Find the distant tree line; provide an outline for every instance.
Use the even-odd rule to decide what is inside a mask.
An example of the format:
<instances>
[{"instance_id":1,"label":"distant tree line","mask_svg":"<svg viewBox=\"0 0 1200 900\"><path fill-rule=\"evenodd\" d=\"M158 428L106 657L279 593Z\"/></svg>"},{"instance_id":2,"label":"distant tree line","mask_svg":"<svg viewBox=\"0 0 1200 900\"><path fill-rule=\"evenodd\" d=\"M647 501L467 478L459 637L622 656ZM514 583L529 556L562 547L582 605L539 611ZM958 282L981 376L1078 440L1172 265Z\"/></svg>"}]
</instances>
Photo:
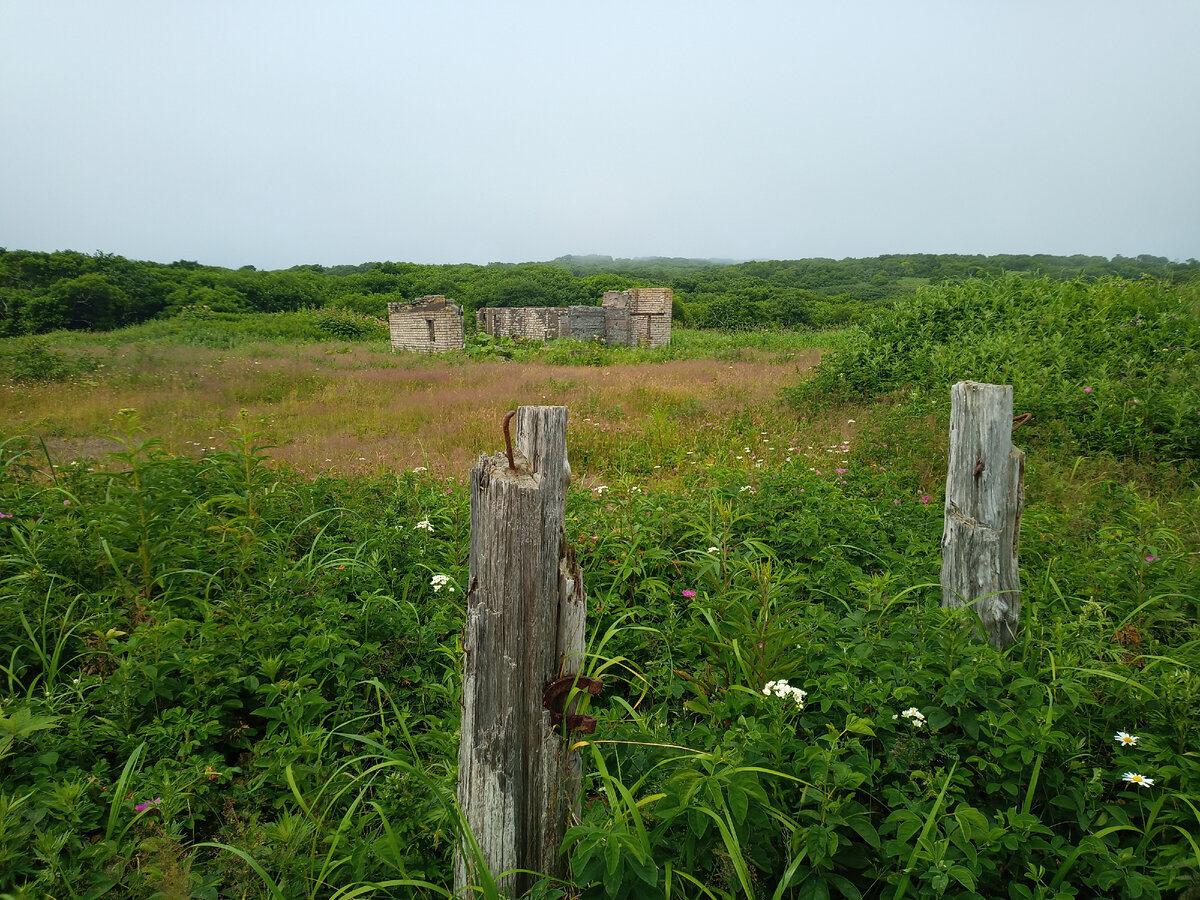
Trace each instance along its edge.
<instances>
[{"instance_id":1,"label":"distant tree line","mask_svg":"<svg viewBox=\"0 0 1200 900\"><path fill-rule=\"evenodd\" d=\"M604 256L565 256L548 263L427 265L383 261L337 266L304 265L281 271L257 271L252 265L233 270L182 260L167 264L129 260L109 253L11 251L0 248L0 336L73 329L104 331L202 306L220 312L280 312L303 308L340 307L369 315L386 316L387 303L443 293L463 305L469 315L482 306L561 306L598 304L604 291L641 286L670 286L675 293L674 317L682 323L702 328L827 327L861 319L875 308L924 285L1004 272L1046 275L1060 279L1152 276L1181 282L1200 277L1200 262L1175 263L1159 256L1106 257L1027 255L980 256L913 254L857 259L816 259L752 262L666 258L615 259Z\"/></svg>"}]
</instances>

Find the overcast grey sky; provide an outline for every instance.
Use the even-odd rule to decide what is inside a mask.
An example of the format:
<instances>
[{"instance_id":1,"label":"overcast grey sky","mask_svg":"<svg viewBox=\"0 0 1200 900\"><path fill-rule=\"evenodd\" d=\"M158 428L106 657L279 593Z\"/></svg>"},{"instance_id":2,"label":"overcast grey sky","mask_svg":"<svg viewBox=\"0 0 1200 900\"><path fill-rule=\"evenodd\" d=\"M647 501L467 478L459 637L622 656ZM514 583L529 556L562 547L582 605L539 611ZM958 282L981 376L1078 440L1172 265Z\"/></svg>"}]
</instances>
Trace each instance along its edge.
<instances>
[{"instance_id":1,"label":"overcast grey sky","mask_svg":"<svg viewBox=\"0 0 1200 900\"><path fill-rule=\"evenodd\" d=\"M303 263L529 261L576 253L755 259L863 256L892 252L1023 252L1200 257L1200 1L1035 0L712 2L292 2L0 0L0 245L10 249L107 251L138 259L277 268Z\"/></svg>"}]
</instances>

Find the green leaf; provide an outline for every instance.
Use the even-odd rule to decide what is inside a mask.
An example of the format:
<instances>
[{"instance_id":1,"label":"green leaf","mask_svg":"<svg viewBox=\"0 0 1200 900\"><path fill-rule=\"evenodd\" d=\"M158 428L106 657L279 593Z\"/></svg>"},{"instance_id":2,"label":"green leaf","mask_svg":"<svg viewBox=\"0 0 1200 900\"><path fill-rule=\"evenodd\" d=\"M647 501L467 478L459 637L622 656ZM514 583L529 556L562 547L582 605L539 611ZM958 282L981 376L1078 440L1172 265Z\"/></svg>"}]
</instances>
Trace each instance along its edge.
<instances>
[{"instance_id":1,"label":"green leaf","mask_svg":"<svg viewBox=\"0 0 1200 900\"><path fill-rule=\"evenodd\" d=\"M962 886L971 891L975 891L976 882L974 874L963 866L955 865L949 868L947 874L952 878L959 882Z\"/></svg>"},{"instance_id":2,"label":"green leaf","mask_svg":"<svg viewBox=\"0 0 1200 900\"><path fill-rule=\"evenodd\" d=\"M849 715L846 722L845 729L848 732L874 737L875 733L870 720L865 718Z\"/></svg>"},{"instance_id":3,"label":"green leaf","mask_svg":"<svg viewBox=\"0 0 1200 900\"><path fill-rule=\"evenodd\" d=\"M690 699L684 702L684 707L689 710L704 715L712 715L712 709L706 697L699 696L693 699Z\"/></svg>"},{"instance_id":4,"label":"green leaf","mask_svg":"<svg viewBox=\"0 0 1200 900\"><path fill-rule=\"evenodd\" d=\"M862 894L860 890L851 882L845 877L832 873L826 873L825 877L829 884L833 885L845 897L850 898L850 900L861 900Z\"/></svg>"},{"instance_id":5,"label":"green leaf","mask_svg":"<svg viewBox=\"0 0 1200 900\"><path fill-rule=\"evenodd\" d=\"M814 865L826 857L829 840L829 836L825 828L820 825L814 825L809 828L805 842L805 849L810 862Z\"/></svg>"},{"instance_id":6,"label":"green leaf","mask_svg":"<svg viewBox=\"0 0 1200 900\"><path fill-rule=\"evenodd\" d=\"M606 869L603 878L603 883L605 892L609 898L616 898L621 891L623 880L623 872L618 864L615 869ZM619 860L619 849L614 842L606 848L606 855L608 855L610 849L617 851L616 855Z\"/></svg>"},{"instance_id":7,"label":"green leaf","mask_svg":"<svg viewBox=\"0 0 1200 900\"><path fill-rule=\"evenodd\" d=\"M652 887L656 886L658 881L658 869L652 859L643 860L639 858L638 854L632 854L626 857L629 867L639 879Z\"/></svg>"},{"instance_id":8,"label":"green leaf","mask_svg":"<svg viewBox=\"0 0 1200 900\"><path fill-rule=\"evenodd\" d=\"M829 892L827 883L824 877L813 871L796 889L795 897L799 900L829 900Z\"/></svg>"},{"instance_id":9,"label":"green leaf","mask_svg":"<svg viewBox=\"0 0 1200 900\"><path fill-rule=\"evenodd\" d=\"M846 824L852 829L868 844L873 848L879 849L881 843L879 834L871 822L869 817L865 815L857 815L847 819Z\"/></svg>"},{"instance_id":10,"label":"green leaf","mask_svg":"<svg viewBox=\"0 0 1200 900\"><path fill-rule=\"evenodd\" d=\"M606 883L609 876L613 875L620 869L621 855L621 849L620 842L617 835L610 833L607 838L607 842L604 847L604 854L606 865Z\"/></svg>"},{"instance_id":11,"label":"green leaf","mask_svg":"<svg viewBox=\"0 0 1200 900\"><path fill-rule=\"evenodd\" d=\"M746 791L739 786L731 782L728 786L728 804L736 822L739 824L744 824L749 808L749 797Z\"/></svg>"}]
</instances>

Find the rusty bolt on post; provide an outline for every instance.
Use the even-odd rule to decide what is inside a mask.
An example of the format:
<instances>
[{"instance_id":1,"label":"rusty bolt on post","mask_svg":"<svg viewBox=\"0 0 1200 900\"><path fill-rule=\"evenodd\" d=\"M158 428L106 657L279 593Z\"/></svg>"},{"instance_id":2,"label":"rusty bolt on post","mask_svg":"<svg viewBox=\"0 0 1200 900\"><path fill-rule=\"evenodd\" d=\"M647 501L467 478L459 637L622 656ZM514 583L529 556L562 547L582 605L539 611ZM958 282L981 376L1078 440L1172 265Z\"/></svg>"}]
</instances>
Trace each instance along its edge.
<instances>
[{"instance_id":1,"label":"rusty bolt on post","mask_svg":"<svg viewBox=\"0 0 1200 900\"><path fill-rule=\"evenodd\" d=\"M562 724L565 718L567 729L585 734L592 734L596 731L597 721L594 717L565 713L565 706L572 689L594 696L600 695L604 684L598 679L575 675L567 675L551 681L543 690L543 707L551 713L551 727L556 728Z\"/></svg>"},{"instance_id":2,"label":"rusty bolt on post","mask_svg":"<svg viewBox=\"0 0 1200 900\"><path fill-rule=\"evenodd\" d=\"M510 470L516 469L509 427L511 419L516 415L516 409L507 413L503 421L503 430L506 446L506 453Z\"/></svg>"}]
</instances>

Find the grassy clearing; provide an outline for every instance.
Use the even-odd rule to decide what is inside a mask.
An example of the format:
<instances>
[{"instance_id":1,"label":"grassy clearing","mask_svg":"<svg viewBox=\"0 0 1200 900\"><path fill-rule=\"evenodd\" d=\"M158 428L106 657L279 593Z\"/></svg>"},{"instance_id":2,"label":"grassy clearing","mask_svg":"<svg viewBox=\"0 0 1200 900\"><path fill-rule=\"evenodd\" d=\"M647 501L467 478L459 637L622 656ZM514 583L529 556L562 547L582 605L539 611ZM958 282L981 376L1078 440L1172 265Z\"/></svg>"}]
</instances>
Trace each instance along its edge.
<instances>
[{"instance_id":1,"label":"grassy clearing","mask_svg":"<svg viewBox=\"0 0 1200 900\"><path fill-rule=\"evenodd\" d=\"M1178 897L1195 888L1200 870L1200 630L1200 500L1193 463L1111 448L1082 451L1094 434L1028 426L1017 435L1029 453L1021 639L1003 654L970 639L966 611L942 611L937 598L946 415L936 368L861 393L782 404L776 389L805 377L802 336L681 337L680 358L593 360L593 348L510 347L514 360L390 357L367 345L252 345L225 351L150 342L140 365L113 362L96 386L34 385L3 399L63 418L64 443L107 431L121 441L114 457L47 461L39 443L9 439L0 452L0 890L19 896L256 897L446 896L457 818L452 807L468 518L465 477L475 453L499 448L499 415L518 403L565 402L572 408L567 534L585 568L592 668L607 678L596 739L585 748L584 812L568 843L578 894L589 897L943 897L959 898ZM826 356L817 383L874 357L866 345ZM272 371L289 390L242 404L235 394L270 384ZM417 444L372 460L360 447ZM905 358L880 342L877 359ZM1110 390L1126 387L1114 362Z\"/></svg>"},{"instance_id":2,"label":"grassy clearing","mask_svg":"<svg viewBox=\"0 0 1200 900\"><path fill-rule=\"evenodd\" d=\"M597 474L654 446L685 444L687 431L739 411L758 421L774 414L778 392L818 361L820 350L807 345L828 343L828 337L766 332L719 337L683 330L677 347L646 351L507 343L515 359L394 354L383 344L251 342L226 351L185 342L161 343L141 339L147 324L116 335L105 348L71 335L69 344L103 362L67 381L10 383L0 394L0 420L7 432L45 440L59 465L74 457L102 457L115 446L107 436L118 427L120 410L136 410L142 425L172 452L200 456L219 446L220 430L234 423L254 428L279 462L310 472L377 472L421 466L445 473L466 471L479 453L497 450L502 414L522 403L568 404L579 440L577 458Z\"/></svg>"}]
</instances>

